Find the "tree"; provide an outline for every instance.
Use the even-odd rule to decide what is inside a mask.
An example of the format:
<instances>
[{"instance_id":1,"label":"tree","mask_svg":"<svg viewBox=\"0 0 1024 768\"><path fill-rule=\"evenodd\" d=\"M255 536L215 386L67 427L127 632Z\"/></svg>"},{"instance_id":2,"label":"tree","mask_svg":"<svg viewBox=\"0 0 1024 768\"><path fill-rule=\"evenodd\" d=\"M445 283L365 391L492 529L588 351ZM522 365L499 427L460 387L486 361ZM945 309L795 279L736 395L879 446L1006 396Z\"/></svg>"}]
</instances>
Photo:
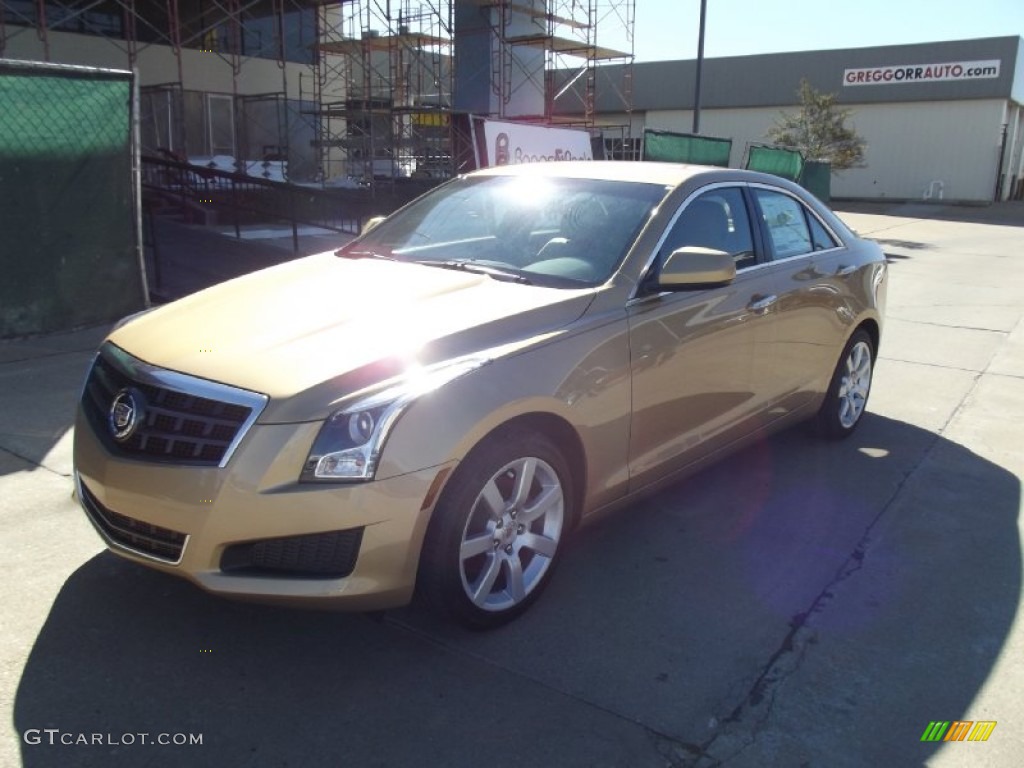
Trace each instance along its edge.
<instances>
[{"instance_id":1,"label":"tree","mask_svg":"<svg viewBox=\"0 0 1024 768\"><path fill-rule=\"evenodd\" d=\"M777 145L799 150L807 160L829 162L833 171L839 171L864 164L865 140L845 123L852 114L852 110L836 107L837 94L822 93L813 88L806 79L802 79L798 93L802 109L796 114L781 113L778 121L768 132L768 139Z\"/></svg>"}]
</instances>

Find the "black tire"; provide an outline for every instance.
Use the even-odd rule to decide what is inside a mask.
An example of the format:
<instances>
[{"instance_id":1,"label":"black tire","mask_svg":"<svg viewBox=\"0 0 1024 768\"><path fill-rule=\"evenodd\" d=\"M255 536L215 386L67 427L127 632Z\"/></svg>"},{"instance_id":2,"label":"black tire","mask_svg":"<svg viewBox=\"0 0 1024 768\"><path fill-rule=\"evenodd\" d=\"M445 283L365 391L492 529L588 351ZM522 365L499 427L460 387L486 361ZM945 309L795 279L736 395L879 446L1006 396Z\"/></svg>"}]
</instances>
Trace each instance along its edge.
<instances>
[{"instance_id":1,"label":"black tire","mask_svg":"<svg viewBox=\"0 0 1024 768\"><path fill-rule=\"evenodd\" d=\"M814 421L815 431L821 436L832 439L843 439L852 434L861 421L865 412L873 378L875 351L871 336L863 329L858 329L851 337L844 348L836 367L823 403Z\"/></svg>"},{"instance_id":2,"label":"black tire","mask_svg":"<svg viewBox=\"0 0 1024 768\"><path fill-rule=\"evenodd\" d=\"M573 517L573 487L568 465L558 447L543 435L522 431L509 431L494 437L477 447L457 469L435 509L424 543L418 588L420 596L455 620L472 629L496 628L518 617L536 601L551 578L562 551ZM527 492L517 498L519 480L528 480Z\"/></svg>"}]
</instances>

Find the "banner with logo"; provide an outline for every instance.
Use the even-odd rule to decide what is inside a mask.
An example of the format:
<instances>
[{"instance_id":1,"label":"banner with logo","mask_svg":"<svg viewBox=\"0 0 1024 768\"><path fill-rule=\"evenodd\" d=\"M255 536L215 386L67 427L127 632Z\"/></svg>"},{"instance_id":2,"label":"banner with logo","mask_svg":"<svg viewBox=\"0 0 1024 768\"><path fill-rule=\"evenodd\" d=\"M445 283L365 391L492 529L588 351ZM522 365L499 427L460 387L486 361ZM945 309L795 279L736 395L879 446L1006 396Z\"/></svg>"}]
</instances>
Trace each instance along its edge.
<instances>
[{"instance_id":1,"label":"banner with logo","mask_svg":"<svg viewBox=\"0 0 1024 768\"><path fill-rule=\"evenodd\" d=\"M594 160L588 131L500 121L483 120L483 129L486 151L480 159L480 167L508 165L525 163L570 160Z\"/></svg>"}]
</instances>

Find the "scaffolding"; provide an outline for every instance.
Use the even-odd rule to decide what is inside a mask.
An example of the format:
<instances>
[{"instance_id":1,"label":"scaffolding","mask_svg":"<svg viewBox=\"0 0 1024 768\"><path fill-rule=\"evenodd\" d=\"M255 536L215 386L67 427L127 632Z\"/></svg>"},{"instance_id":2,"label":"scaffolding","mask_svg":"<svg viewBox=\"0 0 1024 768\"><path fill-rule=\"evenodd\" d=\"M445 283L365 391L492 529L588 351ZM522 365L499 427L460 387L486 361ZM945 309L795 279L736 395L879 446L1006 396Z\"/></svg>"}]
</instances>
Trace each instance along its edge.
<instances>
[{"instance_id":1,"label":"scaffolding","mask_svg":"<svg viewBox=\"0 0 1024 768\"><path fill-rule=\"evenodd\" d=\"M577 126L590 129L594 127L597 67L609 64L624 65L626 87L618 91L622 112L631 112L631 95L635 0L471 0L477 5L493 8L493 25L496 41L493 89L500 105L499 116ZM534 115L505 114L518 90L532 86L544 95L542 113ZM613 24L623 30L628 50L604 46L600 39L603 31ZM530 56L532 52L541 52L544 57Z\"/></svg>"},{"instance_id":2,"label":"scaffolding","mask_svg":"<svg viewBox=\"0 0 1024 768\"><path fill-rule=\"evenodd\" d=\"M369 184L409 177L444 178L452 174L452 3L433 0L383 2L379 0L345 0L320 6L320 35L316 68L308 93L318 130L316 143L326 181L348 178Z\"/></svg>"},{"instance_id":3,"label":"scaffolding","mask_svg":"<svg viewBox=\"0 0 1024 768\"><path fill-rule=\"evenodd\" d=\"M320 6L317 69L306 91L318 128L317 144L326 180L356 179L363 184L375 185L405 177L444 178L460 170L460 150L469 144L470 115L588 129L591 133L610 132L622 140L628 137L632 95L634 0L344 0ZM457 5L471 6L489 32L487 60L469 60L461 48L455 14ZM617 112L628 116L624 124L595 127L596 68L606 64L618 64L619 80L608 81L610 102L618 101ZM457 67L485 70L490 97L468 110L453 107ZM614 48L601 44L610 26L619 31L627 46Z\"/></svg>"},{"instance_id":4,"label":"scaffolding","mask_svg":"<svg viewBox=\"0 0 1024 768\"><path fill-rule=\"evenodd\" d=\"M0 0L0 55L79 63L67 54L67 31L105 40L119 52L110 65L140 70L143 151L176 159L234 157L235 171L260 175L260 164L283 163L287 180L373 186L409 177L442 179L462 170L472 116L576 127L628 138L632 95L634 0ZM457 67L481 70L487 96L470 109L454 106ZM600 78L603 107L627 116L624 126L596 125L595 101L601 68L616 63L617 81ZM471 14L487 33L473 53L459 36L456 14ZM618 45L604 44L613 35Z\"/></svg>"}]
</instances>

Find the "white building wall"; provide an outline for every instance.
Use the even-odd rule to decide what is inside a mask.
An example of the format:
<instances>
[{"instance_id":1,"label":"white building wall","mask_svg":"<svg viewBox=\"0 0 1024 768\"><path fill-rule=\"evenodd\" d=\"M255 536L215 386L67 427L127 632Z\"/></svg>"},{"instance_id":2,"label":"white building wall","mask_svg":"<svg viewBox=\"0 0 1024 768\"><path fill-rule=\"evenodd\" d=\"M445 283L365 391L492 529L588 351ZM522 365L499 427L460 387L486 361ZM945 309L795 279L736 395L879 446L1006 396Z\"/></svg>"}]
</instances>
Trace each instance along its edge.
<instances>
[{"instance_id":1,"label":"white building wall","mask_svg":"<svg viewBox=\"0 0 1024 768\"><path fill-rule=\"evenodd\" d=\"M1004 197L1008 197L1017 192L1017 186L1024 177L1024 108L1016 104L1008 129L1014 139L1008 148L1006 169L1007 181L1004 187Z\"/></svg>"},{"instance_id":2,"label":"white building wall","mask_svg":"<svg viewBox=\"0 0 1024 768\"><path fill-rule=\"evenodd\" d=\"M1016 66L1011 88L1011 99L1018 103L1024 103L1024 38L1021 38L1018 43L1018 51L1016 57Z\"/></svg>"},{"instance_id":3,"label":"white building wall","mask_svg":"<svg viewBox=\"0 0 1024 768\"><path fill-rule=\"evenodd\" d=\"M262 94L286 91L288 98L298 99L300 94L299 77L306 78L303 88L308 99L311 90L313 71L311 66L288 62L282 71L275 60L243 57L237 81L239 95ZM56 63L119 69L129 69L129 59L123 44L100 37L50 31L48 35L50 48L50 61ZM183 87L188 90L218 93L233 93L231 64L216 54L183 47L181 51ZM139 45L137 64L140 86L164 84L178 81L177 61L173 50L169 45ZM38 61L44 61L44 46L31 28L7 39L5 58Z\"/></svg>"},{"instance_id":4,"label":"white building wall","mask_svg":"<svg viewBox=\"0 0 1024 768\"><path fill-rule=\"evenodd\" d=\"M833 193L836 197L922 199L930 189L934 196L941 189L944 200L991 201L994 193L1002 132L1003 100L931 102L863 106L857 108L851 122L859 133L867 139L866 167L843 172L833 179Z\"/></svg>"},{"instance_id":5,"label":"white building wall","mask_svg":"<svg viewBox=\"0 0 1024 768\"><path fill-rule=\"evenodd\" d=\"M866 141L866 167L851 169L832 176L832 195L843 198L923 199L926 194L941 195L945 200L990 201L994 192L1005 102L999 99L949 102L915 102L855 106L849 123ZM701 111L701 132L706 135L732 139L731 167L743 167L748 146L753 143L768 143L767 133L782 111L791 111L796 107L785 110L770 108L742 109L706 109ZM692 110L667 110L646 113L644 126L649 129L688 133L692 127Z\"/></svg>"}]
</instances>

